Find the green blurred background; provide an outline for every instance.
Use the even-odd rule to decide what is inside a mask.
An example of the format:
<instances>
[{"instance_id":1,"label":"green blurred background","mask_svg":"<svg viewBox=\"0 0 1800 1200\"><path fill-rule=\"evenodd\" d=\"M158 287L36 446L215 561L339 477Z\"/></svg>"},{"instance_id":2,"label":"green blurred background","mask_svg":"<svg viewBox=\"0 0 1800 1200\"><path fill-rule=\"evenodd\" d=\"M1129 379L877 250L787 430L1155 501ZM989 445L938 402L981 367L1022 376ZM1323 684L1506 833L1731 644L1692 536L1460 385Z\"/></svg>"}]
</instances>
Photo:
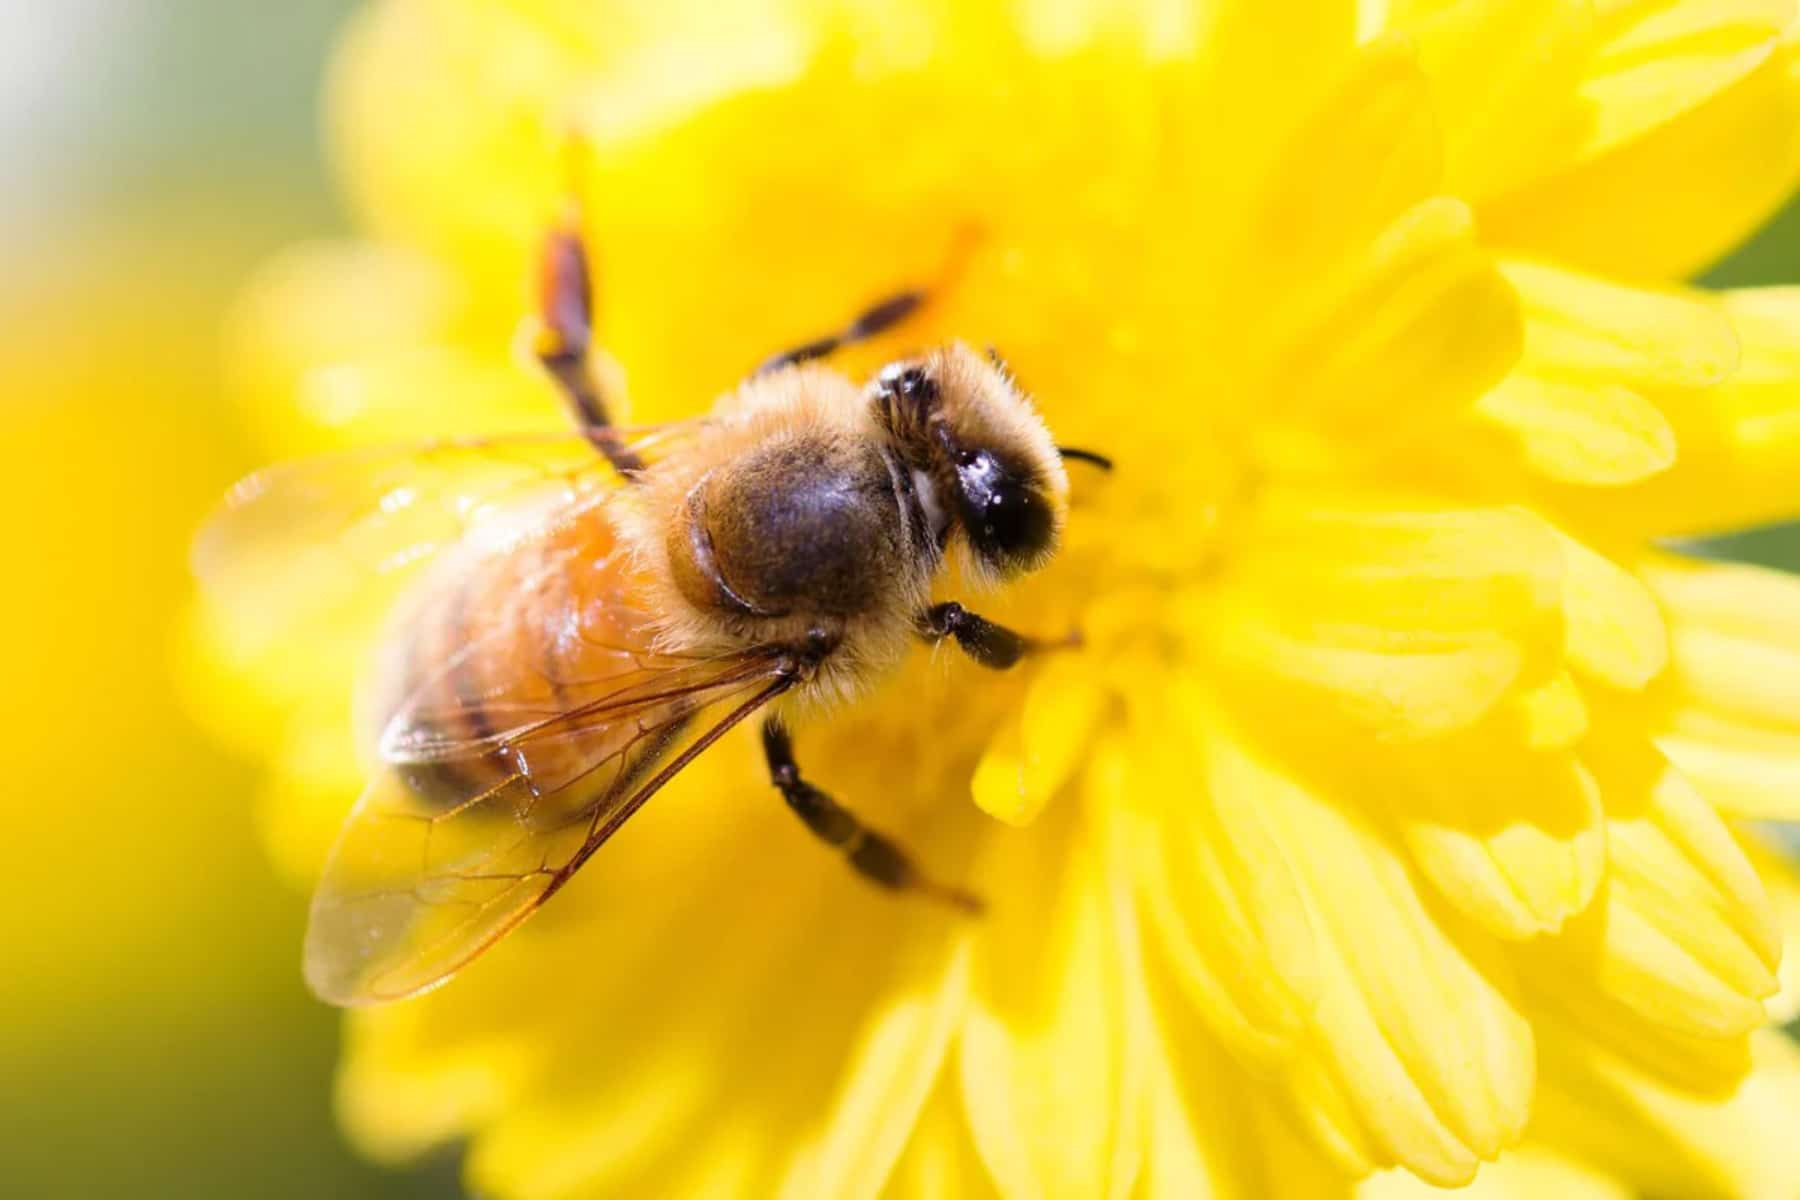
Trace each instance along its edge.
<instances>
[{"instance_id":1,"label":"green blurred background","mask_svg":"<svg viewBox=\"0 0 1800 1200\"><path fill-rule=\"evenodd\" d=\"M219 379L218 318L252 265L282 243L342 228L316 147L316 97L329 39L350 0L70 0L0 9L0 262L0 507L11 557L0 606L9 687L0 692L0 717L13 737L6 815L9 903L0 909L0 1175L10 1196L442 1196L456 1193L454 1162L393 1176L358 1162L336 1137L329 1112L336 1016L303 993L296 964L305 898L278 883L262 857L253 823L254 764L231 760L182 718L170 680L171 640L185 593L185 543L200 514L253 457ZM1718 283L1800 280L1800 207L1708 277ZM1729 552L1767 562L1800 563L1800 529L1736 537Z\"/></svg>"}]
</instances>

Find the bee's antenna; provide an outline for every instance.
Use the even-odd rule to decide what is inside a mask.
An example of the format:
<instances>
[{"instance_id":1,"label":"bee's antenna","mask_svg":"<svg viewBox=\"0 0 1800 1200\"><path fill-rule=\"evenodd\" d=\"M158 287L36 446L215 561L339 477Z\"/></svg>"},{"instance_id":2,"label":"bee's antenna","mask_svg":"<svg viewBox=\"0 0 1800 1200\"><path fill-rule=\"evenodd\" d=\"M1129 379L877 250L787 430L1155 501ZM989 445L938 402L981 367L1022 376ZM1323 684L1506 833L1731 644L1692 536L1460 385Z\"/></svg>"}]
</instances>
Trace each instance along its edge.
<instances>
[{"instance_id":1,"label":"bee's antenna","mask_svg":"<svg viewBox=\"0 0 1800 1200\"><path fill-rule=\"evenodd\" d=\"M1110 471L1115 467L1112 459L1096 452L1074 447L1058 446L1057 450L1063 459L1084 462L1106 471Z\"/></svg>"}]
</instances>

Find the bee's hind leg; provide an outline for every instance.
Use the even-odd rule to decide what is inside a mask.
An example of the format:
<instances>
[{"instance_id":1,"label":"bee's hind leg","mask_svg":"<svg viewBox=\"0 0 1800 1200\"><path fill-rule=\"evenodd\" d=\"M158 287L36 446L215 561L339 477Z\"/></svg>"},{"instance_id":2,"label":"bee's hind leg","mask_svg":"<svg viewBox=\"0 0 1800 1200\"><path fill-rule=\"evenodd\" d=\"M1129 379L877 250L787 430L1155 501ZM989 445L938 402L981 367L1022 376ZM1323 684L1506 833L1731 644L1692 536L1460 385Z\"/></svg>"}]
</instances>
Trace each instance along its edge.
<instances>
[{"instance_id":1,"label":"bee's hind leg","mask_svg":"<svg viewBox=\"0 0 1800 1200\"><path fill-rule=\"evenodd\" d=\"M918 870L908 855L887 837L863 825L857 817L825 793L803 780L793 754L789 733L778 717L769 717L762 726L763 746L772 781L788 804L815 836L844 853L853 869L866 880L888 889L914 891L971 913L981 911L981 899L967 891L927 880Z\"/></svg>"},{"instance_id":2,"label":"bee's hind leg","mask_svg":"<svg viewBox=\"0 0 1800 1200\"><path fill-rule=\"evenodd\" d=\"M593 297L589 257L580 232L578 211L572 203L566 217L547 234L540 252L538 274L539 331L533 346L537 358L564 394L585 435L622 475L635 475L645 464L616 433L592 358Z\"/></svg>"}]
</instances>

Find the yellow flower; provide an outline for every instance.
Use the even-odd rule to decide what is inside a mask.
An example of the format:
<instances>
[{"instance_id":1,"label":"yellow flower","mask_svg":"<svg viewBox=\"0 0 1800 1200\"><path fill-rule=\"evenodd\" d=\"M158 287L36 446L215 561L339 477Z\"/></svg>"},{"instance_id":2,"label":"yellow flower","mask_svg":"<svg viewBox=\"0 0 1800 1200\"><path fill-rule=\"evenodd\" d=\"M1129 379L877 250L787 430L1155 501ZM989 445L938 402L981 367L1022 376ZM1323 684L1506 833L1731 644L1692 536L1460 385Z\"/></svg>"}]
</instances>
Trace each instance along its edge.
<instances>
[{"instance_id":1,"label":"yellow flower","mask_svg":"<svg viewBox=\"0 0 1800 1200\"><path fill-rule=\"evenodd\" d=\"M734 738L659 797L542 915L438 994L352 1019L339 1099L352 1136L385 1158L468 1137L471 1184L498 1195L1157 1195L1392 1195L1478 1180L1489 1195L1789 1195L1799 1172L1800 1053L1765 1025L1781 1012L1779 911L1799 904L1785 866L1747 840L1745 819L1800 817L1800 581L1769 572L1678 560L1658 541L1800 512L1800 291L1703 294L1675 282L1733 244L1789 194L1800 166L1800 97L1789 4L1754 0L1393 0L1388 4L809 1L661 4L384 0L352 28L333 77L331 134L368 241L298 250L271 268L245 305L240 342L254 417L283 452L375 438L557 423L554 396L512 354L533 245L566 180L561 146L579 131L589 234L603 263L602 340L629 372L634 420L692 414L769 351L833 327L871 298L929 276L961 228L983 236L956 288L907 339L961 337L1002 347L1062 440L1116 456L1115 477L1077 476L1067 548L1052 569L983 606L1021 628L1082 628L1086 647L1006 678L923 653L872 700L799 734L809 775L938 864L963 862L991 912L967 922L871 893L804 837ZM204 612L196 626L196 694L233 735L273 749L282 765L271 843L297 874L311 870L357 783L342 731L357 638L340 629L274 642L244 614ZM844 356L861 371L897 345ZM230 678L258 675L262 709Z\"/></svg>"}]
</instances>

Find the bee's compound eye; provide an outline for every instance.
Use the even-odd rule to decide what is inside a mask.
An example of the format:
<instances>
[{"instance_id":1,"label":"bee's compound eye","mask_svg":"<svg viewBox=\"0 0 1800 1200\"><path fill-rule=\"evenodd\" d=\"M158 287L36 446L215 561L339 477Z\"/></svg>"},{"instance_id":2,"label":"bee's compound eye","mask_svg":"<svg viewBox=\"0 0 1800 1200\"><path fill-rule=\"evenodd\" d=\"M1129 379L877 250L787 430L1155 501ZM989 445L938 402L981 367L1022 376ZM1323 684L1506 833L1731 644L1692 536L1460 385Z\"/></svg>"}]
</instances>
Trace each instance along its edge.
<instances>
[{"instance_id":1,"label":"bee's compound eye","mask_svg":"<svg viewBox=\"0 0 1800 1200\"><path fill-rule=\"evenodd\" d=\"M964 527L976 554L997 570L1008 573L1029 568L1051 549L1055 524L1052 506L1044 491L1027 472L1008 463L990 451L980 450L957 455L957 471Z\"/></svg>"}]
</instances>

